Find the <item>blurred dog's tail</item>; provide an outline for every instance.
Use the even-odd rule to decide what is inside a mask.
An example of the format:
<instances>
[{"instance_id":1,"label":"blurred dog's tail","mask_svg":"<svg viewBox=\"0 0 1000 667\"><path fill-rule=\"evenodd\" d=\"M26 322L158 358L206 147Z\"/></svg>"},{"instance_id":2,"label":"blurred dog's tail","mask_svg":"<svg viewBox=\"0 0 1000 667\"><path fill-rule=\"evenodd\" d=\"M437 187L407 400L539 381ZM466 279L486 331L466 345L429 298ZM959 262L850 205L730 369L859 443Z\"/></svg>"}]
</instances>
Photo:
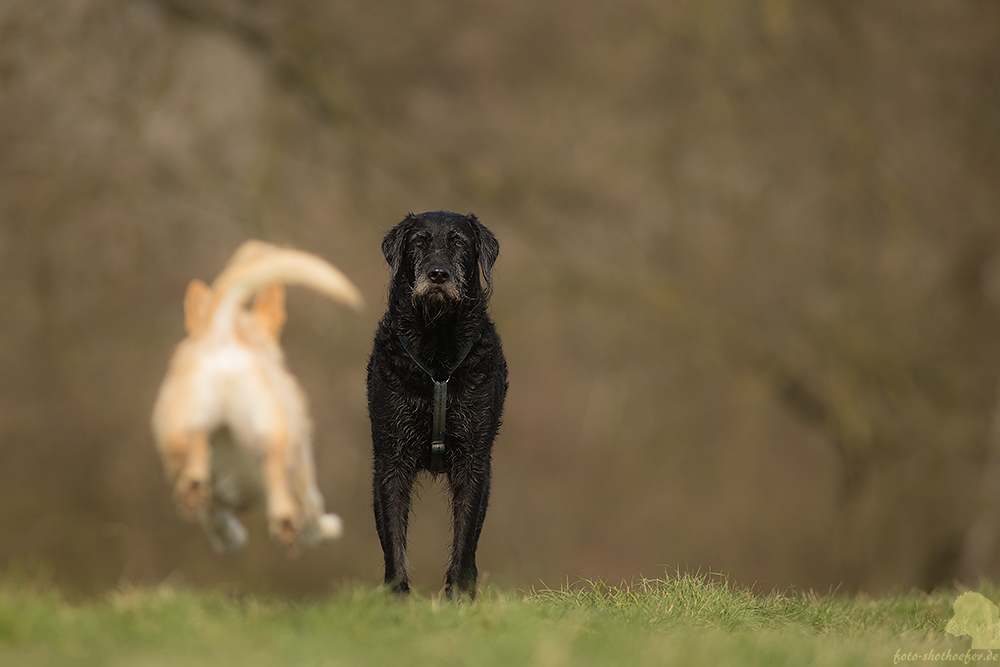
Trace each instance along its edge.
<instances>
[{"instance_id":1,"label":"blurred dog's tail","mask_svg":"<svg viewBox=\"0 0 1000 667\"><path fill-rule=\"evenodd\" d=\"M308 287L332 299L356 309L362 306L363 300L359 291L349 279L338 269L319 257L307 252L275 246L261 241L251 240L245 242L239 247L226 267L212 285L213 298L207 313L211 326L231 324L239 311L262 286L275 282Z\"/></svg>"}]
</instances>

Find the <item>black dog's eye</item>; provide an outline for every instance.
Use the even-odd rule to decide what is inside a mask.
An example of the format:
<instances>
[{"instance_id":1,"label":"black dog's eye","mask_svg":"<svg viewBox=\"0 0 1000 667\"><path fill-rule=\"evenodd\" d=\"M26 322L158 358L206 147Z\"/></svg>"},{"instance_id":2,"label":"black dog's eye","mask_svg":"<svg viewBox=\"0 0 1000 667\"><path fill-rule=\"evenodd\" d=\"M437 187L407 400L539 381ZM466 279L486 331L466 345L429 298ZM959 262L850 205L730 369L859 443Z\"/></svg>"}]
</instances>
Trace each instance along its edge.
<instances>
[{"instance_id":1,"label":"black dog's eye","mask_svg":"<svg viewBox=\"0 0 1000 667\"><path fill-rule=\"evenodd\" d=\"M460 240L457 239L453 241L454 246L459 247L461 247L463 244L464 243Z\"/></svg>"}]
</instances>

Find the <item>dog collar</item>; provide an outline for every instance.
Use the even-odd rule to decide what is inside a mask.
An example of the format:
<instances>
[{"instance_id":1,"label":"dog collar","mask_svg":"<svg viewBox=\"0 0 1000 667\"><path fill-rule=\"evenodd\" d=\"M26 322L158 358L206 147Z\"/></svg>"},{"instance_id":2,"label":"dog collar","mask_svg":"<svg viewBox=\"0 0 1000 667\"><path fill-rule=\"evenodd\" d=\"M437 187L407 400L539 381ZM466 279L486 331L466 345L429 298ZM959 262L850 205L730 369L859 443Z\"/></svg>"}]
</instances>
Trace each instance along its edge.
<instances>
[{"instance_id":1,"label":"dog collar","mask_svg":"<svg viewBox=\"0 0 1000 667\"><path fill-rule=\"evenodd\" d=\"M467 346L455 364L445 372L445 380L439 380L423 361L413 353L404 337L399 332L394 321L390 321L390 326L395 333L404 350L414 363L433 380L433 412L430 460L428 470L435 474L442 472L444 468L446 412L447 392L447 385L452 375L468 356L474 346L482 337L481 330Z\"/></svg>"}]
</instances>

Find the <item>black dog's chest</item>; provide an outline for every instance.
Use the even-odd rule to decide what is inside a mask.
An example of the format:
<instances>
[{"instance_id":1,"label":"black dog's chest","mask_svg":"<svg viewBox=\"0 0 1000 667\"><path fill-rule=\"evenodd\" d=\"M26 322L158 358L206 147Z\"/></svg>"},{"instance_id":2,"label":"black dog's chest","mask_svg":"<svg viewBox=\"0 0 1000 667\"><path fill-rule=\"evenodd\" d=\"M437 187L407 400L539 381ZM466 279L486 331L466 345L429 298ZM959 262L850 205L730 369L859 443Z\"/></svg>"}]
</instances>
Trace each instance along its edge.
<instances>
[{"instance_id":1,"label":"black dog's chest","mask_svg":"<svg viewBox=\"0 0 1000 667\"><path fill-rule=\"evenodd\" d=\"M457 365L453 363L451 368L430 362L419 363L401 346L394 356L392 365L396 370L395 384L401 394L407 398L409 403L413 404L413 417L422 420L429 419L434 411L435 387L443 384L447 385L447 406L451 407L454 403L475 405L477 401L476 395L483 385L486 351L481 349L481 344L477 341L467 355L462 355Z\"/></svg>"},{"instance_id":2,"label":"black dog's chest","mask_svg":"<svg viewBox=\"0 0 1000 667\"><path fill-rule=\"evenodd\" d=\"M396 407L390 419L402 428L399 435L405 434L406 446L426 447L431 442L434 417L437 408L445 408L446 433L451 436L465 430L461 427L471 415L490 413L497 400L495 383L488 382L495 359L495 334L487 319L482 326L483 334L477 334L468 346L468 352L462 349L445 354L429 354L430 362L409 352L396 332L388 322L383 322L375 352L381 351L385 355L380 363L373 357L372 371L381 375L381 380L372 384L370 388L380 393L386 392L386 403L376 399L373 409L388 403ZM439 393L443 381L447 381L445 401L443 405L435 405L436 384ZM430 347L418 343L413 347L425 352ZM452 365L442 369L439 358Z\"/></svg>"}]
</instances>

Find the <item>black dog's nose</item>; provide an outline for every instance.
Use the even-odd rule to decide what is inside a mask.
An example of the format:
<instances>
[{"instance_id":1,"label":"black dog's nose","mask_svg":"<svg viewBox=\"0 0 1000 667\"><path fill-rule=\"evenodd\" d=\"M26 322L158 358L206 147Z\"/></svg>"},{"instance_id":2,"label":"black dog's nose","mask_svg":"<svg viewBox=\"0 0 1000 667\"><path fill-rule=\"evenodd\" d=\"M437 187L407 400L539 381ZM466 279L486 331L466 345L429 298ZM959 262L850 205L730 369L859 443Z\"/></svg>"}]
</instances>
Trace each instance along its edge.
<instances>
[{"instance_id":1,"label":"black dog's nose","mask_svg":"<svg viewBox=\"0 0 1000 667\"><path fill-rule=\"evenodd\" d=\"M448 269L441 267L434 267L429 270L427 274L428 277L433 283L438 284L445 282L450 278L450 272Z\"/></svg>"}]
</instances>

